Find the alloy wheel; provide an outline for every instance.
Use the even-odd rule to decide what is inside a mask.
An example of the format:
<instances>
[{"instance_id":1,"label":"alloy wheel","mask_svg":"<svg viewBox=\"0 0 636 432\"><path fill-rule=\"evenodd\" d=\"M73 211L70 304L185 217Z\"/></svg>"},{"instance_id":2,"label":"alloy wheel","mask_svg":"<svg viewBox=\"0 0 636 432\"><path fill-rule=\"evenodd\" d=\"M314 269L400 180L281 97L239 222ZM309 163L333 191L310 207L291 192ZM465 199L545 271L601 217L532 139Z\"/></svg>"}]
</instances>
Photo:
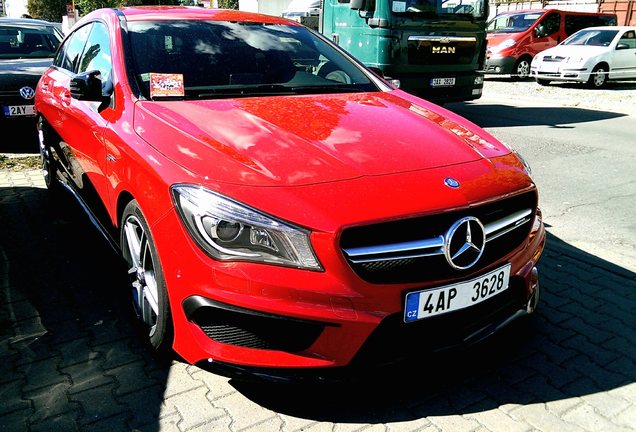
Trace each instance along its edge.
<instances>
[{"instance_id":1,"label":"alloy wheel","mask_svg":"<svg viewBox=\"0 0 636 432\"><path fill-rule=\"evenodd\" d=\"M124 254L129 266L128 273L132 284L133 304L138 318L150 328L150 337L155 332L159 314L159 299L158 286L155 274L155 267L147 234L138 218L130 214L124 222Z\"/></svg>"}]
</instances>

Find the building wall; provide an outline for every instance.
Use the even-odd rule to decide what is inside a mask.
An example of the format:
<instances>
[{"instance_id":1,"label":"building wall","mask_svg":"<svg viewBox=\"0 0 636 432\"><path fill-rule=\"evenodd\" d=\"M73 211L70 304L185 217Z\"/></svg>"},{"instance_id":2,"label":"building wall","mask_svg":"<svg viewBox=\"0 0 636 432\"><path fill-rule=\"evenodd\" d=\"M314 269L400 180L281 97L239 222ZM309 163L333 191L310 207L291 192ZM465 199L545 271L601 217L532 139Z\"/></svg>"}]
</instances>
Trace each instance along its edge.
<instances>
[{"instance_id":1,"label":"building wall","mask_svg":"<svg viewBox=\"0 0 636 432\"><path fill-rule=\"evenodd\" d=\"M27 5L27 0L4 0L4 11L7 17L15 18L19 18L23 14L28 14Z\"/></svg>"},{"instance_id":2,"label":"building wall","mask_svg":"<svg viewBox=\"0 0 636 432\"><path fill-rule=\"evenodd\" d=\"M277 16L281 16L283 10L286 9L291 0L239 0L239 9L246 11L257 12L265 14Z\"/></svg>"}]
</instances>

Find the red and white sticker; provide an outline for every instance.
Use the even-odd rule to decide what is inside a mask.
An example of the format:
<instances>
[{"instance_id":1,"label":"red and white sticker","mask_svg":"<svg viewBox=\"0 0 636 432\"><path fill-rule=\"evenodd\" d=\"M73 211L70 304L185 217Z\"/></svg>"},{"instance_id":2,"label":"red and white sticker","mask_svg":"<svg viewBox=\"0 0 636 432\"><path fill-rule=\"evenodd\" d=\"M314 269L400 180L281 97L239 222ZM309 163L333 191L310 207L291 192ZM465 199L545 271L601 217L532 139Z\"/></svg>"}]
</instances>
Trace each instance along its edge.
<instances>
[{"instance_id":1,"label":"red and white sticker","mask_svg":"<svg viewBox=\"0 0 636 432\"><path fill-rule=\"evenodd\" d=\"M150 73L150 94L151 98L156 97L183 97L185 93L184 88L183 74L172 74Z\"/></svg>"}]
</instances>

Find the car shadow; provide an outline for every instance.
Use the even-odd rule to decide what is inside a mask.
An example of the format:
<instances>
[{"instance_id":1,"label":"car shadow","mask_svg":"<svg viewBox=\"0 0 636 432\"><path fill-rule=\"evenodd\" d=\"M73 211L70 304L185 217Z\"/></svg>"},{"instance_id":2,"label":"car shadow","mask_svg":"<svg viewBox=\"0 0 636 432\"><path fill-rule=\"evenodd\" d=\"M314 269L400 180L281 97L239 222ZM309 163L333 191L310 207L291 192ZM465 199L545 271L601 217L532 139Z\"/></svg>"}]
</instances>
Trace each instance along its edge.
<instances>
[{"instance_id":1,"label":"car shadow","mask_svg":"<svg viewBox=\"0 0 636 432\"><path fill-rule=\"evenodd\" d=\"M277 412L318 421L357 423L383 423L407 421L433 416L463 415L482 412L511 404L522 405L560 401L568 405L575 398L616 390L636 382L636 334L624 330L636 328L636 320L633 311L636 306L636 274L575 248L550 234L546 250L539 267L542 286L542 297L538 311L485 342L462 351L432 356L425 353L408 363L385 368L346 384L286 385L235 381L230 381L243 395L260 405ZM412 341L425 347L426 340Z\"/></svg>"},{"instance_id":2,"label":"car shadow","mask_svg":"<svg viewBox=\"0 0 636 432\"><path fill-rule=\"evenodd\" d=\"M185 420L175 401L198 413L197 421L223 429L229 416L246 408L245 398L278 414L324 422L343 423L387 423L483 412L510 404L520 405L555 402L568 406L578 398L611 391L617 392L636 381L636 334L625 329L636 328L636 274L580 250L550 235L540 269L543 296L537 313L483 343L459 352L432 356L424 354L408 363L373 371L341 384L303 384L287 385L219 379L174 358L165 363L151 356L139 337L127 290L126 271L118 257L94 230L73 203L52 201L44 189L24 187L0 187L0 336L0 414L3 430L161 430L166 419ZM230 400L237 402L211 414L201 408ZM425 346L425 339L412 342Z\"/></svg>"},{"instance_id":3,"label":"car shadow","mask_svg":"<svg viewBox=\"0 0 636 432\"><path fill-rule=\"evenodd\" d=\"M469 103L456 103L445 105L446 108L462 116L483 128L500 127L533 126L548 126L554 128L573 128L578 124L598 121L628 116L626 114L581 108L559 107L524 107L502 104L477 104Z\"/></svg>"},{"instance_id":4,"label":"car shadow","mask_svg":"<svg viewBox=\"0 0 636 432\"><path fill-rule=\"evenodd\" d=\"M0 429L11 431L38 430L127 430L143 426L143 430L158 430L157 422L169 366L155 359L140 341L127 290L126 270L119 258L88 222L75 203L63 196L52 200L45 189L22 187L0 188L0 368Z\"/></svg>"}]
</instances>

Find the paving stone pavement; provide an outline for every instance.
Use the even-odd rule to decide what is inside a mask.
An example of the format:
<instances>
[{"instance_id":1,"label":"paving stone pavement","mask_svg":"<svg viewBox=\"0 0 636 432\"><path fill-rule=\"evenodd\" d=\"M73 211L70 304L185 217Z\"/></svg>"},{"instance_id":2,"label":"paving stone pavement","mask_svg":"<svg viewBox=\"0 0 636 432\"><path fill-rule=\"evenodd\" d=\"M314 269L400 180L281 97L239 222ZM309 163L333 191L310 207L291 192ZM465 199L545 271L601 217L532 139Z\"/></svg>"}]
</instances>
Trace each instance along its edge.
<instances>
[{"instance_id":1,"label":"paving stone pavement","mask_svg":"<svg viewBox=\"0 0 636 432\"><path fill-rule=\"evenodd\" d=\"M0 431L305 431L309 432L460 431L475 432L498 431L635 431L636 423L636 274L575 249L552 235L540 267L543 296L537 314L484 343L463 352L420 359L405 367L381 370L350 383L338 385L282 385L243 382L218 376L177 360L161 364L140 343L130 311L124 271L117 257L91 228L72 202L54 203L48 197L38 170L16 172L0 171Z\"/></svg>"}]
</instances>

